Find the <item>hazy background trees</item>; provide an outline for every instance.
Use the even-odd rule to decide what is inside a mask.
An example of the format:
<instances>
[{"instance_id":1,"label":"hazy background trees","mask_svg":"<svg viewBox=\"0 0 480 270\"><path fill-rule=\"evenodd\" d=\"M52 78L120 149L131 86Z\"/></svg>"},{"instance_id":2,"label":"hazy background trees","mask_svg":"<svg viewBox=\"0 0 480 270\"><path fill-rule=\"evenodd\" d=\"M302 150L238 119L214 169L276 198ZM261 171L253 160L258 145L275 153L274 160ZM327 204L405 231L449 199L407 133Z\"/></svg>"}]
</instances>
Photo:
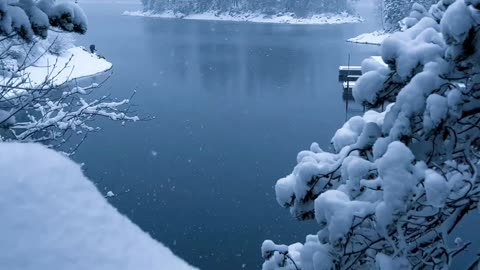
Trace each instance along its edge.
<instances>
[{"instance_id":1,"label":"hazy background trees","mask_svg":"<svg viewBox=\"0 0 480 270\"><path fill-rule=\"evenodd\" d=\"M244 13L255 12L273 15L274 14L292 13L300 17L308 16L313 14L330 13L338 13L346 11L351 13L355 13L355 3L360 1L376 1L375 8L372 14L382 14L385 31L394 31L400 29L400 21L408 15L414 3L417 3L423 6L428 10L430 6L437 2L434 0L366 0L141 0L145 11L152 11L156 12L171 11L181 13L186 15L190 14L201 13L208 11L238 13Z\"/></svg>"},{"instance_id":2,"label":"hazy background trees","mask_svg":"<svg viewBox=\"0 0 480 270\"><path fill-rule=\"evenodd\" d=\"M397 30L401 28L400 23L402 19L406 18L409 14L412 8L414 3L422 5L428 11L431 6L437 2L436 0L383 0L383 6L379 6L382 10L384 21L384 26L385 30L389 31L393 31Z\"/></svg>"},{"instance_id":3,"label":"hazy background trees","mask_svg":"<svg viewBox=\"0 0 480 270\"><path fill-rule=\"evenodd\" d=\"M255 0L142 0L145 10L149 10L159 12L166 11L166 10L184 13L184 14L199 13L207 11L230 12L258 12L268 14L295 13L298 16L307 16L312 14L325 13L336 13L350 10L346 0L265 0L261 1Z\"/></svg>"}]
</instances>

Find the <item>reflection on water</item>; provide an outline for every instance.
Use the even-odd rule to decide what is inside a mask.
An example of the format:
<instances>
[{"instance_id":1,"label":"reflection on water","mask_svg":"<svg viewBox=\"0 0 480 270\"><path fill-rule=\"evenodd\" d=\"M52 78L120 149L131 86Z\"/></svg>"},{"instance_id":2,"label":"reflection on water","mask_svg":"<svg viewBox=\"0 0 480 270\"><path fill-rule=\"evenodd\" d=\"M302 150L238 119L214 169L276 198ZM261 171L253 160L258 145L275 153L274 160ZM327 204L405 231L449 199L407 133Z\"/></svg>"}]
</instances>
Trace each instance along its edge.
<instances>
[{"instance_id":1,"label":"reflection on water","mask_svg":"<svg viewBox=\"0 0 480 270\"><path fill-rule=\"evenodd\" d=\"M335 73L337 67L331 64L331 60L337 62L347 56L346 46L331 51L326 55L318 52L326 47L332 46L331 41L326 41L321 38L312 39L314 28L293 26L223 23L211 22L172 21L152 20L145 20L145 26L149 39L148 44L152 54L152 61L158 62L161 70L175 76L177 80L200 83L194 87L207 91L230 91L250 94L271 91L278 93L289 91L294 87L296 92L303 91L318 91L327 76ZM342 32L347 28L330 29L325 27L321 35L330 35L343 36ZM168 57L158 53L159 50L168 52ZM166 37L159 41L161 36Z\"/></svg>"},{"instance_id":2,"label":"reflection on water","mask_svg":"<svg viewBox=\"0 0 480 270\"><path fill-rule=\"evenodd\" d=\"M189 262L204 269L251 269L258 269L262 262L259 250L262 241L267 238L286 243L300 242L307 233L316 233L316 223L298 223L276 203L273 188L276 180L291 172L298 152L309 147L316 140L327 149L331 137L344 120L345 105L338 81L338 66L346 63L348 53L352 54L352 64L359 64L362 58L379 53L377 47L348 45L344 40L363 31L362 26L292 26L240 23L170 20L127 17L119 16L127 5L84 5L90 21L90 32L78 41L84 45L96 44L101 53L114 63L114 74L99 94L111 93L118 97L128 97L133 89L137 90L135 102L141 114L156 115L155 119L123 127L109 122L102 123L103 130L86 141L75 158L86 164L84 168L90 178L96 180L99 189L120 193L125 190L131 191L111 200L114 205L141 227Z\"/></svg>"},{"instance_id":3,"label":"reflection on water","mask_svg":"<svg viewBox=\"0 0 480 270\"><path fill-rule=\"evenodd\" d=\"M344 101L345 105L345 121L354 116L358 115L362 115L365 111L366 108L360 104L356 103L353 96L351 88L350 90L342 89L342 97Z\"/></svg>"}]
</instances>

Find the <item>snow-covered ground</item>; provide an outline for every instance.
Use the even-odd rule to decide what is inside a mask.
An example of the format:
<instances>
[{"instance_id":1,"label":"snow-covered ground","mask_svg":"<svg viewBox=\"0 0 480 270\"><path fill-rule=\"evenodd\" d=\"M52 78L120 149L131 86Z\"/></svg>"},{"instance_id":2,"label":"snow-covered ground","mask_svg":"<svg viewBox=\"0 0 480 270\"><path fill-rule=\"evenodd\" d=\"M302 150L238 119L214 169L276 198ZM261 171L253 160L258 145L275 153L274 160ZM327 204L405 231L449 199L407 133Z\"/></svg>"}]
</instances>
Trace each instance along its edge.
<instances>
[{"instance_id":1,"label":"snow-covered ground","mask_svg":"<svg viewBox=\"0 0 480 270\"><path fill-rule=\"evenodd\" d=\"M365 33L353 38L351 38L347 40L348 42L364 44L379 45L383 44L381 43L391 34L386 33L382 31L376 31L369 33Z\"/></svg>"},{"instance_id":2,"label":"snow-covered ground","mask_svg":"<svg viewBox=\"0 0 480 270\"><path fill-rule=\"evenodd\" d=\"M55 85L60 85L72 80L96 75L107 71L112 68L112 64L106 60L79 47L74 47L69 49L59 56L51 54L47 54L42 57L32 66L25 69L25 76L29 79L29 83L33 86L43 83L47 76L52 79Z\"/></svg>"},{"instance_id":3,"label":"snow-covered ground","mask_svg":"<svg viewBox=\"0 0 480 270\"><path fill-rule=\"evenodd\" d=\"M336 14L325 14L315 15L309 18L296 18L291 14L272 16L256 13L234 14L213 12L213 11L197 14L186 15L179 13L175 13L171 11L160 13L137 11L125 11L122 15L161 18L171 18L194 20L226 21L250 22L259 23L299 24L334 24L357 23L364 21L361 17L351 15L346 13Z\"/></svg>"},{"instance_id":4,"label":"snow-covered ground","mask_svg":"<svg viewBox=\"0 0 480 270\"><path fill-rule=\"evenodd\" d=\"M78 86L85 87L97 82L96 78L112 69L113 65L103 58L91 53L80 47L72 47L64 52L60 55L49 54L45 54L33 60L33 64L18 72L19 77L12 77L11 73L4 76L0 75L0 84L7 85L12 88L8 92L3 94L2 98L10 98L21 95L29 89L54 85L59 86L75 80ZM12 70L18 70L17 67Z\"/></svg>"},{"instance_id":5,"label":"snow-covered ground","mask_svg":"<svg viewBox=\"0 0 480 270\"><path fill-rule=\"evenodd\" d=\"M127 218L118 212L83 174L81 167L63 155L38 144L0 143L0 240L0 269L19 270L57 269L67 270L86 269L109 270L145 270L149 269L168 270L191 270L195 269L176 256L166 247L153 239Z\"/></svg>"}]
</instances>

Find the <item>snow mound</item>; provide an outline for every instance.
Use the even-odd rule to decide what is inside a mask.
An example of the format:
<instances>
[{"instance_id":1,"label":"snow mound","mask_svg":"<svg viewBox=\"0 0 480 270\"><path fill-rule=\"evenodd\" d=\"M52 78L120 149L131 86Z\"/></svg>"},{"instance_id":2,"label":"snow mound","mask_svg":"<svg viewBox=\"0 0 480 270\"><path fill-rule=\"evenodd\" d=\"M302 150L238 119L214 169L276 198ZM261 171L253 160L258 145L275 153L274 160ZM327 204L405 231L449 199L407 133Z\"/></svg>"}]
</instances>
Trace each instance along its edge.
<instances>
[{"instance_id":1,"label":"snow mound","mask_svg":"<svg viewBox=\"0 0 480 270\"><path fill-rule=\"evenodd\" d=\"M363 44L377 45L381 45L385 39L389 37L391 35L382 31L375 31L370 33L365 33L353 38L348 39L347 42Z\"/></svg>"},{"instance_id":2,"label":"snow mound","mask_svg":"<svg viewBox=\"0 0 480 270\"><path fill-rule=\"evenodd\" d=\"M167 248L154 240L107 202L103 196L83 174L79 166L62 155L39 145L34 144L0 143L0 178L2 182L0 186L0 237L0 260L2 269L19 270L57 269L70 270L92 269L103 270L134 270L141 269L188 270L195 269L176 256Z\"/></svg>"},{"instance_id":3,"label":"snow mound","mask_svg":"<svg viewBox=\"0 0 480 270\"><path fill-rule=\"evenodd\" d=\"M122 15L131 16L176 19L198 20L217 21L227 21L244 22L265 23L290 24L308 25L309 24L315 25L332 24L360 23L364 20L360 17L351 15L346 13L336 14L322 14L314 15L309 18L297 18L292 14L277 15L271 16L259 13L249 13L237 14L221 13L212 11L196 14L191 14L187 15L170 11L160 13L156 13L151 11L125 11Z\"/></svg>"}]
</instances>

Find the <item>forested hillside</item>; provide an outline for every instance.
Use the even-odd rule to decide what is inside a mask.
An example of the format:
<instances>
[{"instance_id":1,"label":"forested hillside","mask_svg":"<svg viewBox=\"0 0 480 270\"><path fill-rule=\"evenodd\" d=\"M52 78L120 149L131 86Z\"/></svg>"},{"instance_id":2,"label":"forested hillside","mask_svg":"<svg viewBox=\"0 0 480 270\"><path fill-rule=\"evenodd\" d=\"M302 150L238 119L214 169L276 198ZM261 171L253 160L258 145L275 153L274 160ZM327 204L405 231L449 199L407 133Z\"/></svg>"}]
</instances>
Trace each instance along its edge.
<instances>
[{"instance_id":1,"label":"forested hillside","mask_svg":"<svg viewBox=\"0 0 480 270\"><path fill-rule=\"evenodd\" d=\"M200 13L208 11L229 12L237 13L246 12L255 12L267 14L272 14L293 13L297 16L307 16L312 14L325 13L336 13L348 10L347 0L266 0L262 1L254 0L142 0L145 10L159 12L168 10L185 14Z\"/></svg>"},{"instance_id":2,"label":"forested hillside","mask_svg":"<svg viewBox=\"0 0 480 270\"><path fill-rule=\"evenodd\" d=\"M383 0L383 5L378 7L383 9L383 14L385 23L385 27L388 31L392 32L400 29L400 22L409 15L414 3L417 3L423 6L425 9L418 10L418 4L416 10L414 7L414 12L421 14L427 13L427 12L433 4L435 4L439 1L435 0L417 0L413 1L409 0Z\"/></svg>"}]
</instances>

